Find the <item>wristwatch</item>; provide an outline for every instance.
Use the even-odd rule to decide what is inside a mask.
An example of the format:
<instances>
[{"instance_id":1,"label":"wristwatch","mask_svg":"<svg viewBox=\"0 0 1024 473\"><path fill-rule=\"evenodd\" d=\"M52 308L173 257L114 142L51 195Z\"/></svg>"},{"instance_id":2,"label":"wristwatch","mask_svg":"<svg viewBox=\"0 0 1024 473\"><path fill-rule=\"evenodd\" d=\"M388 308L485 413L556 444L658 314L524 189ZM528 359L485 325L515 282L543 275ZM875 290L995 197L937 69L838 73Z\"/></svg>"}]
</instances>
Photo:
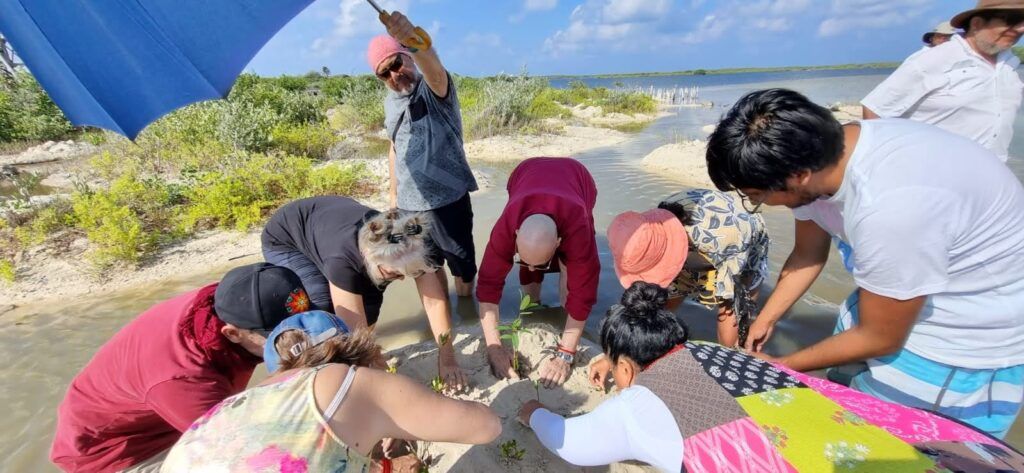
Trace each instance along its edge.
<instances>
[{"instance_id":1,"label":"wristwatch","mask_svg":"<svg viewBox=\"0 0 1024 473\"><path fill-rule=\"evenodd\" d=\"M555 357L564 361L571 366L574 362L575 355L562 351L555 351L554 355Z\"/></svg>"}]
</instances>

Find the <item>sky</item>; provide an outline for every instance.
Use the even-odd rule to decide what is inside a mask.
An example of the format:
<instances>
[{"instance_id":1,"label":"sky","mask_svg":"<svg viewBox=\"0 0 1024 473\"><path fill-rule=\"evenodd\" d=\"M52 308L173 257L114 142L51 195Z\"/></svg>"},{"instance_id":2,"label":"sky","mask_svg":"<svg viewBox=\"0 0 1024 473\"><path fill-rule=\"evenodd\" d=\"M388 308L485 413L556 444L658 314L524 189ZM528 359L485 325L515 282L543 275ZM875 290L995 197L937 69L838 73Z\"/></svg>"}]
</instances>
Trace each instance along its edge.
<instances>
[{"instance_id":1,"label":"sky","mask_svg":"<svg viewBox=\"0 0 1024 473\"><path fill-rule=\"evenodd\" d=\"M378 2L388 11L399 10L431 34L436 49L449 70L463 75L480 76L526 71L533 75L653 72L740 67L794 66L899 61L921 47L920 35L959 12L974 7L972 0L385 0ZM373 36L385 32L366 0L316 0L278 33L256 56L246 69L261 75L301 74L326 67L334 74L369 74L364 48Z\"/></svg>"}]
</instances>

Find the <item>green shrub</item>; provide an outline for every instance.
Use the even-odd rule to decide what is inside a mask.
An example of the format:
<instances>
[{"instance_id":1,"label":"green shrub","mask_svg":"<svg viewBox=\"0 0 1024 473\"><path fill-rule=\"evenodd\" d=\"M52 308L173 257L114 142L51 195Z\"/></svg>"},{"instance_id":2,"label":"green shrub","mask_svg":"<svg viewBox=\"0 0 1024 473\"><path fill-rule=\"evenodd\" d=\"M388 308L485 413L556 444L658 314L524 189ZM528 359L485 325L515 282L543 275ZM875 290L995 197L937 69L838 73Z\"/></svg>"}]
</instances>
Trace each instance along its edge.
<instances>
[{"instance_id":1,"label":"green shrub","mask_svg":"<svg viewBox=\"0 0 1024 473\"><path fill-rule=\"evenodd\" d=\"M27 248L44 243L49 235L66 228L73 224L72 209L69 201L63 200L58 200L37 211L30 220L14 229L15 240L21 248Z\"/></svg>"},{"instance_id":2,"label":"green shrub","mask_svg":"<svg viewBox=\"0 0 1024 473\"><path fill-rule=\"evenodd\" d=\"M174 228L179 216L183 195L181 186L153 178L141 179L132 172L119 176L106 190L77 192L72 197L72 218L75 226L83 231L94 248L90 256L97 265L104 266L119 262L135 264L163 244L177 239L185 235Z\"/></svg>"},{"instance_id":3,"label":"green shrub","mask_svg":"<svg viewBox=\"0 0 1024 473\"><path fill-rule=\"evenodd\" d=\"M0 142L10 142L19 138L16 127L18 113L14 108L11 96L9 92L0 88Z\"/></svg>"},{"instance_id":4,"label":"green shrub","mask_svg":"<svg viewBox=\"0 0 1024 473\"><path fill-rule=\"evenodd\" d=\"M330 148L337 142L337 138L329 127L322 125L305 125L281 124L273 129L271 136L271 147L290 155L304 156L318 160L325 159Z\"/></svg>"},{"instance_id":5,"label":"green shrub","mask_svg":"<svg viewBox=\"0 0 1024 473\"><path fill-rule=\"evenodd\" d=\"M80 139L95 146L101 146L107 142L107 137L105 132L101 129L89 129L81 134L79 138Z\"/></svg>"},{"instance_id":6,"label":"green shrub","mask_svg":"<svg viewBox=\"0 0 1024 473\"><path fill-rule=\"evenodd\" d=\"M361 80L347 82L336 91L332 91L332 94L338 94L339 107L335 108L335 112L331 125L337 129L356 127L366 130L375 131L383 127L385 118L384 109L384 102L387 91L383 84L375 79L373 81Z\"/></svg>"},{"instance_id":7,"label":"green shrub","mask_svg":"<svg viewBox=\"0 0 1024 473\"><path fill-rule=\"evenodd\" d=\"M232 228L239 230L246 230L260 224L266 212L275 207L288 195L299 193L304 183L299 179L308 173L311 166L311 160L292 157L276 157L259 154L238 156L236 166L222 172L212 171L201 175L196 184L187 191L186 196L189 204L184 217L184 227L188 230L205 227Z\"/></svg>"},{"instance_id":8,"label":"green shrub","mask_svg":"<svg viewBox=\"0 0 1024 473\"><path fill-rule=\"evenodd\" d=\"M18 72L13 80L4 85L7 104L0 104L4 110L0 115L7 115L10 126L0 139L4 139L8 141L19 140L41 141L63 139L73 130L72 126L34 78L27 72Z\"/></svg>"},{"instance_id":9,"label":"green shrub","mask_svg":"<svg viewBox=\"0 0 1024 473\"><path fill-rule=\"evenodd\" d=\"M628 114L645 113L654 113L657 108L656 103L652 97L648 95L636 92L617 91L610 94L598 103L605 113L624 113Z\"/></svg>"},{"instance_id":10,"label":"green shrub","mask_svg":"<svg viewBox=\"0 0 1024 473\"><path fill-rule=\"evenodd\" d=\"M323 195L342 195L346 196L357 195L361 193L368 177L368 173L364 164L360 164L342 166L330 165L312 169L309 174L306 186L300 195L292 196L296 198L300 198Z\"/></svg>"},{"instance_id":11,"label":"green shrub","mask_svg":"<svg viewBox=\"0 0 1024 473\"><path fill-rule=\"evenodd\" d=\"M16 276L16 268L13 262L9 260L4 259L0 259L0 281L4 281L8 283L12 283L15 282Z\"/></svg>"},{"instance_id":12,"label":"green shrub","mask_svg":"<svg viewBox=\"0 0 1024 473\"><path fill-rule=\"evenodd\" d=\"M273 128L278 121L278 116L270 107L257 105L244 101L228 101L217 127L217 136L222 142L230 144L237 149L249 151L264 151L269 147L271 140L271 133Z\"/></svg>"},{"instance_id":13,"label":"green shrub","mask_svg":"<svg viewBox=\"0 0 1024 473\"><path fill-rule=\"evenodd\" d=\"M531 117L539 119L559 117L564 118L571 116L571 112L554 100L556 95L553 91L556 89L546 88L531 100L529 107L527 109L527 114Z\"/></svg>"},{"instance_id":14,"label":"green shrub","mask_svg":"<svg viewBox=\"0 0 1024 473\"><path fill-rule=\"evenodd\" d=\"M96 194L78 194L73 199L73 206L78 226L82 229L93 246L90 257L98 266L107 266L117 262L138 263L142 257L154 248L156 239L144 231L144 225L140 217L126 205L120 204L108 193L98 193Z\"/></svg>"}]
</instances>

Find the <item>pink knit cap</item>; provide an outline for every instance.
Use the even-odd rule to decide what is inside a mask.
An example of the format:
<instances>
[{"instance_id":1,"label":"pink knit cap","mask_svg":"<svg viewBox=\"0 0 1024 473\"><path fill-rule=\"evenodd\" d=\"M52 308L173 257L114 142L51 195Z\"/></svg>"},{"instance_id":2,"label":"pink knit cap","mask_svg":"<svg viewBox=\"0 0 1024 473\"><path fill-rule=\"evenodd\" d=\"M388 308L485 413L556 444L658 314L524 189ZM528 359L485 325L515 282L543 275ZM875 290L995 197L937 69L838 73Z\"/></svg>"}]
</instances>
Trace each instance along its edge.
<instances>
[{"instance_id":1,"label":"pink knit cap","mask_svg":"<svg viewBox=\"0 0 1024 473\"><path fill-rule=\"evenodd\" d=\"M405 47L400 44L396 39L388 35L380 35L373 38L368 45L367 54L367 61L373 72L376 73L380 65L386 60L397 54L404 54L410 56Z\"/></svg>"}]
</instances>

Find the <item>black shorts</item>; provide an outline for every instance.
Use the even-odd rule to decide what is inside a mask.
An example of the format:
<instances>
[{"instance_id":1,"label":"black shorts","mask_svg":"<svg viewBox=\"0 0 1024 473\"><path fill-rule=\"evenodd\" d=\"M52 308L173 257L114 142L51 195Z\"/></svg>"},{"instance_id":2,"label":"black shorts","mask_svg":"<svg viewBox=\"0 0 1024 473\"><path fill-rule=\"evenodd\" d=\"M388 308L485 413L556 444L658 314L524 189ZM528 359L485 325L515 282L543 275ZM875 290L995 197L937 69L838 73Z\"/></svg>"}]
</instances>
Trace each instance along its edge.
<instances>
[{"instance_id":1,"label":"black shorts","mask_svg":"<svg viewBox=\"0 0 1024 473\"><path fill-rule=\"evenodd\" d=\"M477 273L477 265L475 259L475 246L473 236L473 214L469 192L456 201L439 208L427 212L431 217L430 235L440 254L439 257L446 261L453 276L459 277L467 282L474 280Z\"/></svg>"}]
</instances>

